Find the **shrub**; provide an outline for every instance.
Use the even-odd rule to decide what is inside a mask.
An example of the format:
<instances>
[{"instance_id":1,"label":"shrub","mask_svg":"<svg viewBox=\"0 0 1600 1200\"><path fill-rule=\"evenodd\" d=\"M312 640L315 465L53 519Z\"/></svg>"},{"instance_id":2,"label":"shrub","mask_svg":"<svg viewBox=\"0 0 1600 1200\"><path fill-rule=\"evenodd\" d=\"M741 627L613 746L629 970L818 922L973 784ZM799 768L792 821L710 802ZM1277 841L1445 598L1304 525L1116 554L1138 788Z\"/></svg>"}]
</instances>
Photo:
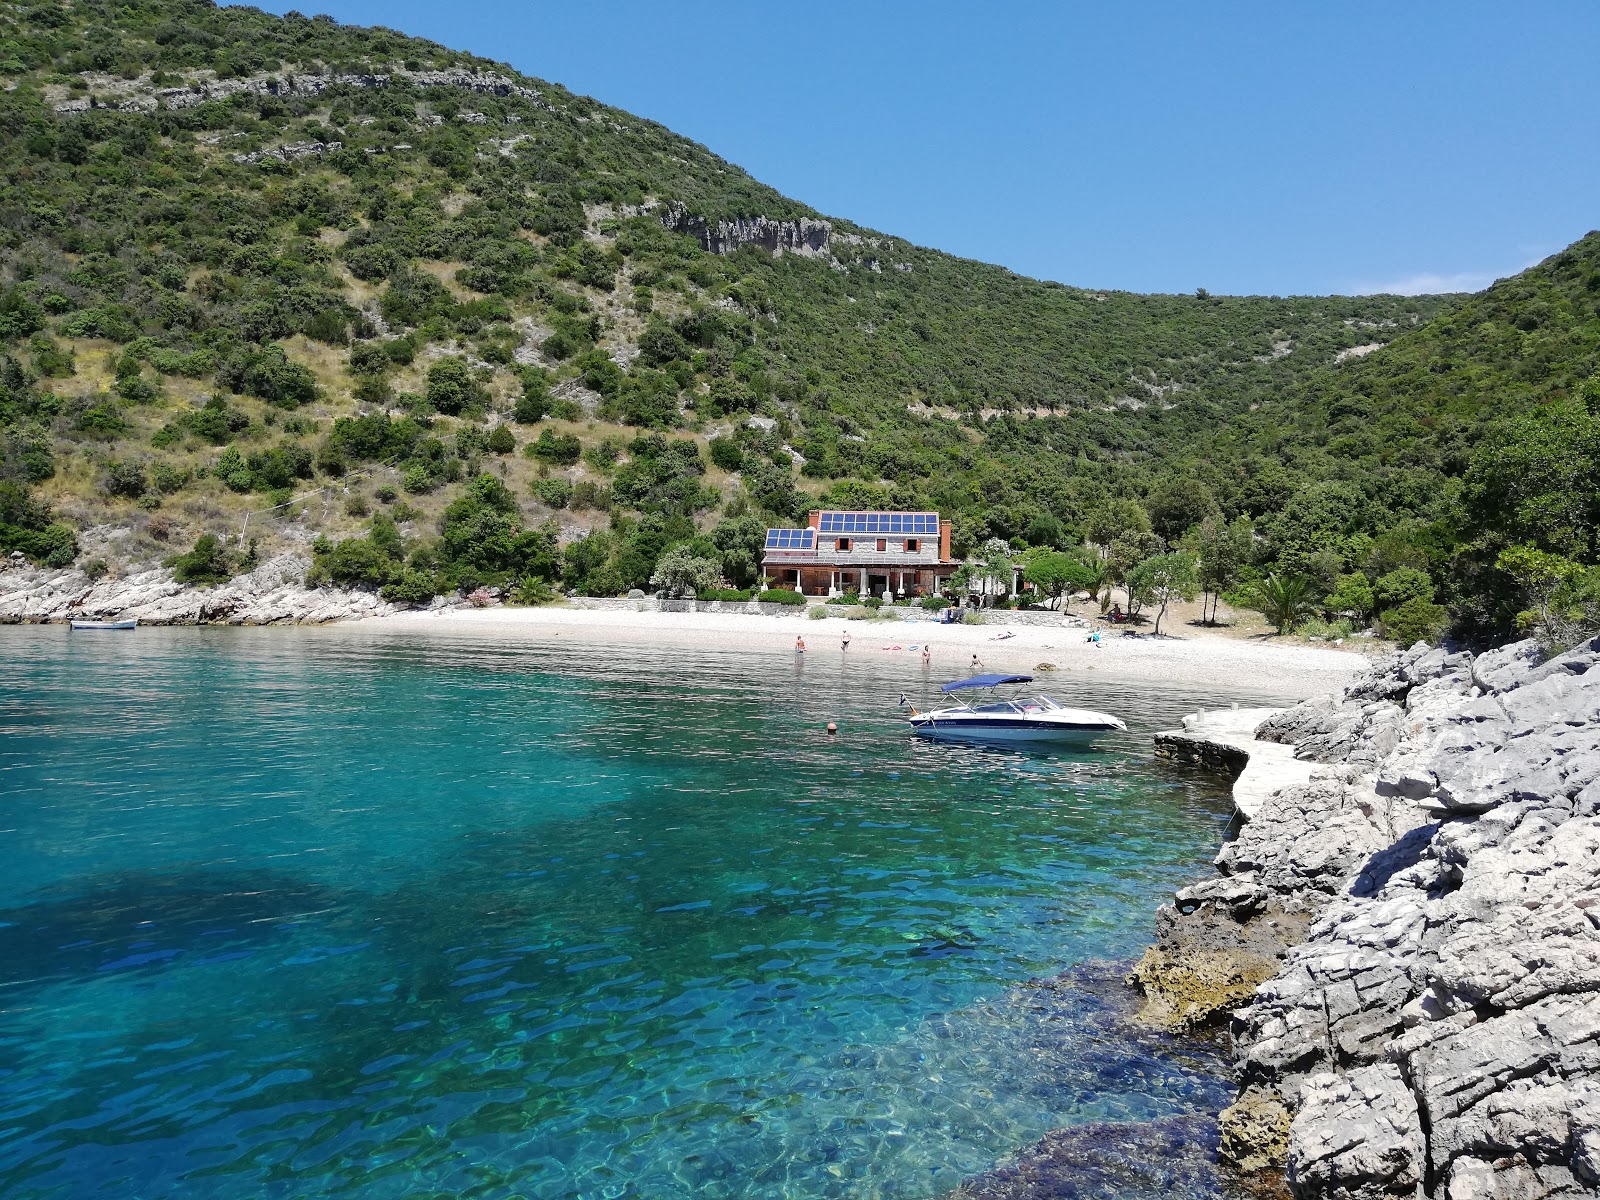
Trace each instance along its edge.
<instances>
[{"instance_id":1,"label":"shrub","mask_svg":"<svg viewBox=\"0 0 1600 1200\"><path fill-rule=\"evenodd\" d=\"M931 611L941 611L949 607L951 603L945 596L929 596L921 599L918 603L921 608Z\"/></svg>"},{"instance_id":2,"label":"shrub","mask_svg":"<svg viewBox=\"0 0 1600 1200\"><path fill-rule=\"evenodd\" d=\"M780 604L792 606L802 606L808 603L806 598L793 590L785 589L770 589L761 592L756 598L759 602Z\"/></svg>"},{"instance_id":3,"label":"shrub","mask_svg":"<svg viewBox=\"0 0 1600 1200\"><path fill-rule=\"evenodd\" d=\"M982 625L986 623L982 614L976 611L969 610L963 614L961 623L965 625Z\"/></svg>"},{"instance_id":4,"label":"shrub","mask_svg":"<svg viewBox=\"0 0 1600 1200\"><path fill-rule=\"evenodd\" d=\"M566 507L573 496L574 488L567 480L560 478L548 478L532 480L528 488L535 498L552 509L561 509Z\"/></svg>"},{"instance_id":5,"label":"shrub","mask_svg":"<svg viewBox=\"0 0 1600 1200\"><path fill-rule=\"evenodd\" d=\"M577 483L573 486L568 506L575 511L595 510L608 512L612 503L612 495L610 490L599 486L590 481L584 480Z\"/></svg>"},{"instance_id":6,"label":"shrub","mask_svg":"<svg viewBox=\"0 0 1600 1200\"><path fill-rule=\"evenodd\" d=\"M547 428L542 430L538 438L524 446L524 455L555 465L568 466L577 463L582 451L581 441L575 436L558 434Z\"/></svg>"},{"instance_id":7,"label":"shrub","mask_svg":"<svg viewBox=\"0 0 1600 1200\"><path fill-rule=\"evenodd\" d=\"M151 469L151 480L156 490L164 494L172 494L182 489L189 481L191 477L190 472L164 463L157 463Z\"/></svg>"},{"instance_id":8,"label":"shrub","mask_svg":"<svg viewBox=\"0 0 1600 1200\"><path fill-rule=\"evenodd\" d=\"M867 620L873 619L874 615L873 611L862 605L854 605L847 608L845 614L845 619L852 621Z\"/></svg>"},{"instance_id":9,"label":"shrub","mask_svg":"<svg viewBox=\"0 0 1600 1200\"><path fill-rule=\"evenodd\" d=\"M884 602L881 597L873 596L869 596L862 602L864 606L871 610L876 611L881 608Z\"/></svg>"},{"instance_id":10,"label":"shrub","mask_svg":"<svg viewBox=\"0 0 1600 1200\"><path fill-rule=\"evenodd\" d=\"M512 598L517 605L534 606L550 603L557 598L557 593L546 580L536 576L528 576L519 581L512 593Z\"/></svg>"},{"instance_id":11,"label":"shrub","mask_svg":"<svg viewBox=\"0 0 1600 1200\"><path fill-rule=\"evenodd\" d=\"M96 558L84 563L81 568L85 575L92 580L98 580L104 577L109 569L105 560Z\"/></svg>"},{"instance_id":12,"label":"shrub","mask_svg":"<svg viewBox=\"0 0 1600 1200\"><path fill-rule=\"evenodd\" d=\"M712 437L708 443L711 460L717 467L730 472L737 471L742 467L744 456L740 447L733 439L725 437Z\"/></svg>"},{"instance_id":13,"label":"shrub","mask_svg":"<svg viewBox=\"0 0 1600 1200\"><path fill-rule=\"evenodd\" d=\"M1381 633L1402 645L1409 645L1417 641L1435 642L1448 624L1448 614L1445 608L1419 595L1414 595L1395 608L1384 611L1380 618Z\"/></svg>"},{"instance_id":14,"label":"shrub","mask_svg":"<svg viewBox=\"0 0 1600 1200\"><path fill-rule=\"evenodd\" d=\"M105 491L110 495L133 499L144 495L149 485L142 464L127 462L113 462L109 464L104 486Z\"/></svg>"},{"instance_id":15,"label":"shrub","mask_svg":"<svg viewBox=\"0 0 1600 1200\"><path fill-rule=\"evenodd\" d=\"M514 437L508 427L504 425L499 425L489 432L486 442L486 447L489 452L499 455L511 453L516 445Z\"/></svg>"},{"instance_id":16,"label":"shrub","mask_svg":"<svg viewBox=\"0 0 1600 1200\"><path fill-rule=\"evenodd\" d=\"M696 592L696 600L711 602L744 602L750 600L753 594L752 590L714 588Z\"/></svg>"},{"instance_id":17,"label":"shrub","mask_svg":"<svg viewBox=\"0 0 1600 1200\"><path fill-rule=\"evenodd\" d=\"M809 619L814 620L826 619L830 615L825 605L815 605L810 607L807 615Z\"/></svg>"},{"instance_id":18,"label":"shrub","mask_svg":"<svg viewBox=\"0 0 1600 1200\"><path fill-rule=\"evenodd\" d=\"M214 534L204 534L199 537L191 551L167 561L174 570L174 579L183 583L202 585L224 582L233 576L224 546Z\"/></svg>"},{"instance_id":19,"label":"shrub","mask_svg":"<svg viewBox=\"0 0 1600 1200\"><path fill-rule=\"evenodd\" d=\"M380 594L383 599L396 603L423 604L429 602L439 591L436 577L430 572L414 568L406 568L396 580L382 587Z\"/></svg>"},{"instance_id":20,"label":"shrub","mask_svg":"<svg viewBox=\"0 0 1600 1200\"><path fill-rule=\"evenodd\" d=\"M1426 603L1434 600L1435 590L1433 582L1425 572L1411 567L1401 567L1382 576L1373 585L1374 607L1385 612L1399 609L1412 600L1419 599Z\"/></svg>"},{"instance_id":21,"label":"shrub","mask_svg":"<svg viewBox=\"0 0 1600 1200\"><path fill-rule=\"evenodd\" d=\"M433 363L427 372L426 399L437 411L449 415L457 415L466 408L482 404L486 398L485 390L479 385L465 359L454 356L446 356Z\"/></svg>"}]
</instances>

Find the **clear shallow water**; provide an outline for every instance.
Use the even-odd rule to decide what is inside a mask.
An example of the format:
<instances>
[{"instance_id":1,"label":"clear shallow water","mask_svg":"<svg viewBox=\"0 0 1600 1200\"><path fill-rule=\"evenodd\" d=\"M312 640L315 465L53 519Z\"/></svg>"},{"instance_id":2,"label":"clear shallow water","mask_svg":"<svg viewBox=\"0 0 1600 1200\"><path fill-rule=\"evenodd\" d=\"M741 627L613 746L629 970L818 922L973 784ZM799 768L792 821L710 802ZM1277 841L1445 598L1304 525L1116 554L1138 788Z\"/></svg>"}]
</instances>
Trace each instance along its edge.
<instances>
[{"instance_id":1,"label":"clear shallow water","mask_svg":"<svg viewBox=\"0 0 1600 1200\"><path fill-rule=\"evenodd\" d=\"M1025 986L1084 960L1137 954L1159 898L1209 859L1228 814L1212 785L1152 765L1147 732L1217 698L1059 681L1058 694L1126 715L1135 732L1100 753L1044 757L913 742L893 715L893 697L921 683L921 668L865 651L768 656L519 646L338 630L141 630L131 636L0 628L0 1193L8 1197L724 1197L935 1196L1059 1125L1181 1116L1226 1102L1212 1063L1114 1035L1090 992Z\"/></svg>"}]
</instances>

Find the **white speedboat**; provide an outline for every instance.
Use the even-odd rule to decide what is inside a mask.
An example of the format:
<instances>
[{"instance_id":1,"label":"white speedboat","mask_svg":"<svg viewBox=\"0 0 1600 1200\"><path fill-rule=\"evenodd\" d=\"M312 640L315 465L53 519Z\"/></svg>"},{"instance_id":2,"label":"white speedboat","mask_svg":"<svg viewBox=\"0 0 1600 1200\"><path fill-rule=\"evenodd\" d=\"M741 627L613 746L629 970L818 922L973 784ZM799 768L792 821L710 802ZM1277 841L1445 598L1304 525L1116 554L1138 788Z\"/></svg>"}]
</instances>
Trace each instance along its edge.
<instances>
[{"instance_id":1,"label":"white speedboat","mask_svg":"<svg viewBox=\"0 0 1600 1200\"><path fill-rule=\"evenodd\" d=\"M913 732L921 736L951 740L1014 743L1050 742L1085 745L1110 733L1127 732L1124 721L1100 712L1069 707L1044 694L1035 694L1003 699L995 696L993 689L1004 686L1032 683L1033 676L988 674L945 684L940 689L945 695L969 691L986 692L983 703L960 702L954 706L925 712L911 708L910 724Z\"/></svg>"}]
</instances>

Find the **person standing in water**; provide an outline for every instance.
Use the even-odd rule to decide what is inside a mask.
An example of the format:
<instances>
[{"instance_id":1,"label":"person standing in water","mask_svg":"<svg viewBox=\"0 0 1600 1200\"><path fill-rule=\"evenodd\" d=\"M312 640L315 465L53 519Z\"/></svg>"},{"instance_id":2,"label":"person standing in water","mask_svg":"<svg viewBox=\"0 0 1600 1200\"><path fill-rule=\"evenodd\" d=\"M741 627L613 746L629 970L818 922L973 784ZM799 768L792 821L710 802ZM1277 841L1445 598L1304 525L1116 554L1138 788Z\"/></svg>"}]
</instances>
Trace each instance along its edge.
<instances>
[{"instance_id":1,"label":"person standing in water","mask_svg":"<svg viewBox=\"0 0 1600 1200\"><path fill-rule=\"evenodd\" d=\"M847 629L842 633L841 650L848 650L851 642L851 636L849 630Z\"/></svg>"},{"instance_id":2,"label":"person standing in water","mask_svg":"<svg viewBox=\"0 0 1600 1200\"><path fill-rule=\"evenodd\" d=\"M982 671L983 665L975 651L971 656L970 669L974 671Z\"/></svg>"},{"instance_id":3,"label":"person standing in water","mask_svg":"<svg viewBox=\"0 0 1600 1200\"><path fill-rule=\"evenodd\" d=\"M925 668L931 664L931 645L924 644L922 651L922 661Z\"/></svg>"},{"instance_id":4,"label":"person standing in water","mask_svg":"<svg viewBox=\"0 0 1600 1200\"><path fill-rule=\"evenodd\" d=\"M797 655L806 653L806 647L802 636L797 635L795 646L795 652Z\"/></svg>"}]
</instances>

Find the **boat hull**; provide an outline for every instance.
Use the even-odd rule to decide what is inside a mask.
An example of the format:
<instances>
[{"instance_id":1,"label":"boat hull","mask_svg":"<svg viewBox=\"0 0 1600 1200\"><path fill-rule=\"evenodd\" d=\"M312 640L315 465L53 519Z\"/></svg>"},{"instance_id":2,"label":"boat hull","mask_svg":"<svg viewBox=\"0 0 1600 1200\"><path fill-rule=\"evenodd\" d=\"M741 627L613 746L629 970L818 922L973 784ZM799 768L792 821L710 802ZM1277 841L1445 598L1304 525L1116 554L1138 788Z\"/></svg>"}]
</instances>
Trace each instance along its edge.
<instances>
[{"instance_id":1,"label":"boat hull","mask_svg":"<svg viewBox=\"0 0 1600 1200\"><path fill-rule=\"evenodd\" d=\"M1074 745L1087 745L1110 734L1123 731L1118 726L1074 726L1023 721L1010 722L954 719L949 720L912 720L912 732L918 736L939 740L992 743L1044 743Z\"/></svg>"},{"instance_id":2,"label":"boat hull","mask_svg":"<svg viewBox=\"0 0 1600 1200\"><path fill-rule=\"evenodd\" d=\"M70 621L70 628L75 631L132 630L137 629L137 619L122 621L108 621L74 620Z\"/></svg>"}]
</instances>

